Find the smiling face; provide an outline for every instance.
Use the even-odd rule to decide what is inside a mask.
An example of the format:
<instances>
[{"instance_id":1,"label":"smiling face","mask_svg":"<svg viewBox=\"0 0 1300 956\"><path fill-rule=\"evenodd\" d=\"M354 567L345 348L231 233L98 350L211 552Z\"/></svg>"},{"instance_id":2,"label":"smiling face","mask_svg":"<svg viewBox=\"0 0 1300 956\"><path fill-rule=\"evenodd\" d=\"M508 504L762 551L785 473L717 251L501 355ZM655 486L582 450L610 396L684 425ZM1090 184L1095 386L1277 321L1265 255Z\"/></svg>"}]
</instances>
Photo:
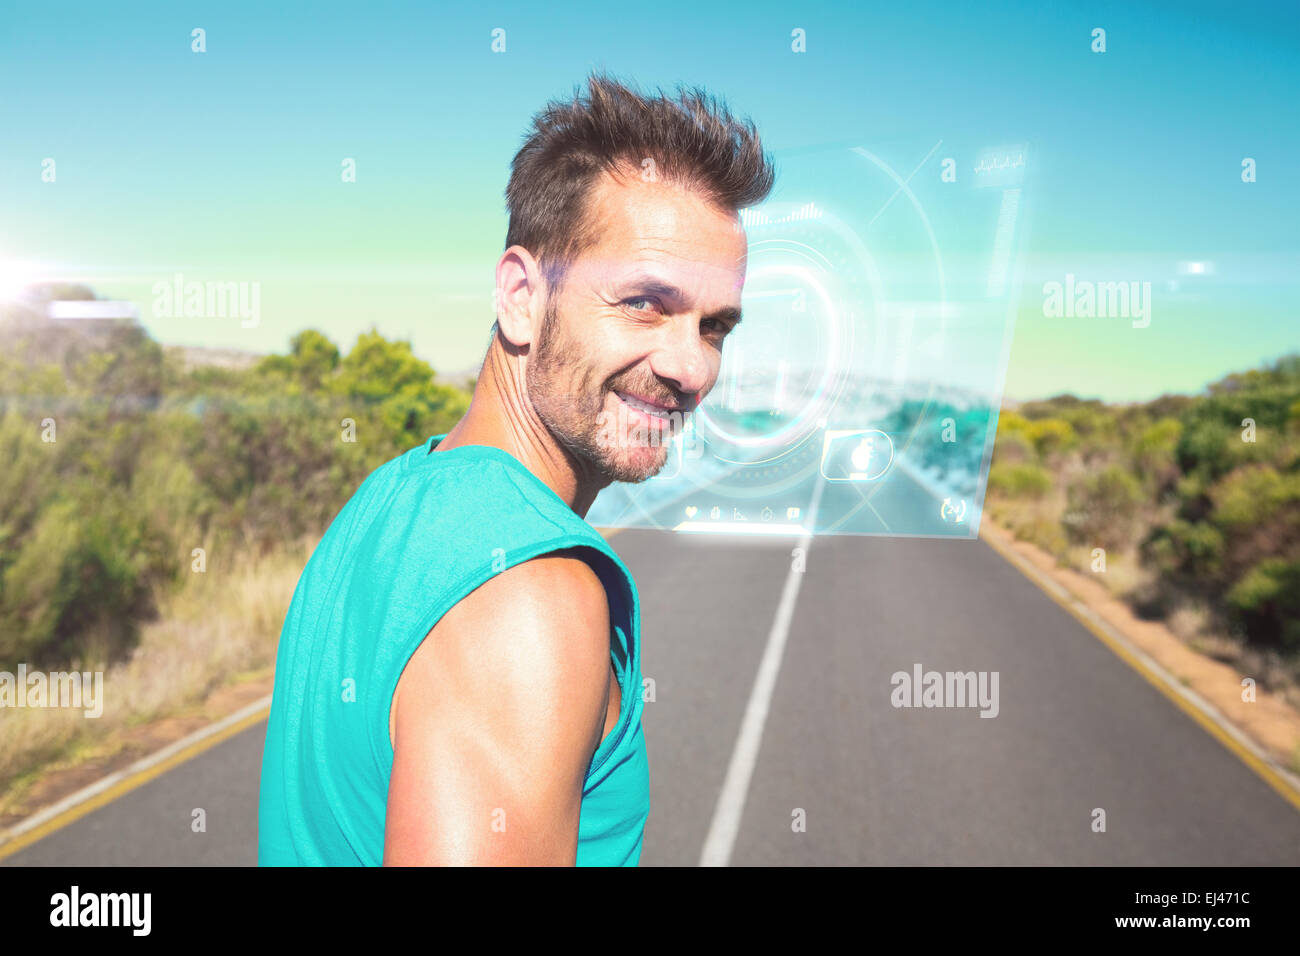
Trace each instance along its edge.
<instances>
[{"instance_id":1,"label":"smiling face","mask_svg":"<svg viewBox=\"0 0 1300 956\"><path fill-rule=\"evenodd\" d=\"M527 364L527 392L534 409L557 440L609 481L640 482L656 474L666 462L669 441L717 382L724 337L739 323L747 244L737 216L708 202L702 194L674 184L604 176L593 189L588 219L600 237L570 267L561 288L550 296L542 328Z\"/></svg>"}]
</instances>

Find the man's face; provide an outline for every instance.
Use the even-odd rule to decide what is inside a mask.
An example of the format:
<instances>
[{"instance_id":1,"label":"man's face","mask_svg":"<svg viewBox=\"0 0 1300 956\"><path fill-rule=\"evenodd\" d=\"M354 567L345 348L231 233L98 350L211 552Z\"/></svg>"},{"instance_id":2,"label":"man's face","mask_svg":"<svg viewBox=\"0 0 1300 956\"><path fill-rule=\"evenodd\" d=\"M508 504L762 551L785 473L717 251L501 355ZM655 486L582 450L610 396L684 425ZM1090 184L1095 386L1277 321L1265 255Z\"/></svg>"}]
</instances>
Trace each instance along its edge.
<instances>
[{"instance_id":1,"label":"man's face","mask_svg":"<svg viewBox=\"0 0 1300 956\"><path fill-rule=\"evenodd\" d=\"M723 339L739 321L748 242L736 216L712 205L700 194L670 183L604 176L593 190L588 216L600 237L570 268L560 289L548 301L545 320L527 364L527 392L534 407L555 438L609 481L640 482L660 471L666 461L669 441L713 387L719 374Z\"/></svg>"}]
</instances>

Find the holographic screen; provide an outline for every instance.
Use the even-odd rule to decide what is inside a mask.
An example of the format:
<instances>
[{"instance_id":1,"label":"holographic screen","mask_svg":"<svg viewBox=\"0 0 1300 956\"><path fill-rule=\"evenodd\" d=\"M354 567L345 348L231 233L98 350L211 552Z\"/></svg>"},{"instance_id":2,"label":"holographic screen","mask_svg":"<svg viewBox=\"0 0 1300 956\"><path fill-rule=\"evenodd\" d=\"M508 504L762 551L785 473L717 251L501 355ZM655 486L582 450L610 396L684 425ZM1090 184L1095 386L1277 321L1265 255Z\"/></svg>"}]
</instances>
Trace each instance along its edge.
<instances>
[{"instance_id":1,"label":"holographic screen","mask_svg":"<svg viewBox=\"0 0 1300 956\"><path fill-rule=\"evenodd\" d=\"M843 534L975 537L978 532L1014 319L1014 302L1026 225L1027 143L944 143L825 148L776 154L777 182L769 202L741 213L750 244L742 323L727 337L718 383L680 433L670 440L666 465L657 476L637 484L615 484L602 491L587 517L594 526L655 528L683 533L784 535Z\"/></svg>"}]
</instances>

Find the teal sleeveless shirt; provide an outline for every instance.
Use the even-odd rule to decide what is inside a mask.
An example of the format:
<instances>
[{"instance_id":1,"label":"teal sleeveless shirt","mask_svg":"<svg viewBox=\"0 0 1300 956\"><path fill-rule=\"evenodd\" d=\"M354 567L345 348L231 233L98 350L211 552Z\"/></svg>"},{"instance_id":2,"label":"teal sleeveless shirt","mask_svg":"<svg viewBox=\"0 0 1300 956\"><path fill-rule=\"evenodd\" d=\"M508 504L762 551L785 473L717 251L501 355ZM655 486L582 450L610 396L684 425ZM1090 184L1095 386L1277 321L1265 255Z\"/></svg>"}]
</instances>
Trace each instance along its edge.
<instances>
[{"instance_id":1,"label":"teal sleeveless shirt","mask_svg":"<svg viewBox=\"0 0 1300 956\"><path fill-rule=\"evenodd\" d=\"M637 865L649 806L648 767L642 730L641 649L638 595L630 573L604 539L515 457L493 446L469 445L432 453L440 435L376 468L338 514L310 558L298 582L280 636L260 786L258 847L259 865L377 865L382 864L387 794L393 756L389 733L390 702L405 664L438 620L461 599L501 570L551 551L579 547L606 587L611 617L611 654L623 695L618 723L595 750L583 786L576 863L580 865Z\"/></svg>"}]
</instances>

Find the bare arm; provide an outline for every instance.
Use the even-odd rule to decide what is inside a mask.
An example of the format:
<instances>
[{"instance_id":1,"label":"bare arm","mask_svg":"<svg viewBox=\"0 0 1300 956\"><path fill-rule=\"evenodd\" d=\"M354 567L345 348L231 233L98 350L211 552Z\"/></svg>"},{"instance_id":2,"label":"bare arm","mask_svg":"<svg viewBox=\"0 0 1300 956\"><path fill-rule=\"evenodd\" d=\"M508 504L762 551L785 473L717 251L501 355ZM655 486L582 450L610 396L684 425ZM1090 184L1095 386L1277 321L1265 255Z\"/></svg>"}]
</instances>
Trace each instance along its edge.
<instances>
[{"instance_id":1,"label":"bare arm","mask_svg":"<svg viewBox=\"0 0 1300 956\"><path fill-rule=\"evenodd\" d=\"M609 613L604 587L588 563L561 552L527 561L495 576L458 603L435 627L413 655L399 681L392 708L394 756L388 796L384 861L386 865L491 865L574 864L582 784L603 728L609 689Z\"/></svg>"}]
</instances>

